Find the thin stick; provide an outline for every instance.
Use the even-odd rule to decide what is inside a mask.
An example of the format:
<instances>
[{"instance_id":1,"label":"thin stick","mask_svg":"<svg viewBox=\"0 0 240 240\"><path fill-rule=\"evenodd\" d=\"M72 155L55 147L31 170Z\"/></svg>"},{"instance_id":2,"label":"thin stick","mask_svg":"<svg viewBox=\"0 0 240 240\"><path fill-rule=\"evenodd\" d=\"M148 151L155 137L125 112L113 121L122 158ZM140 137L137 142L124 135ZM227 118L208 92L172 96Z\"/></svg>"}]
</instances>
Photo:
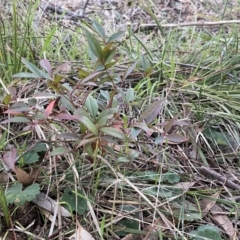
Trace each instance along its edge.
<instances>
[{"instance_id":1,"label":"thin stick","mask_svg":"<svg viewBox=\"0 0 240 240\"><path fill-rule=\"evenodd\" d=\"M224 20L226 21L222 21L206 22L188 22L184 23L168 24L161 24L161 26L166 28L175 27L195 26L209 26L229 24L240 24L240 20ZM141 30L155 28L157 27L157 24L141 24L139 27L139 29L143 29Z\"/></svg>"}]
</instances>

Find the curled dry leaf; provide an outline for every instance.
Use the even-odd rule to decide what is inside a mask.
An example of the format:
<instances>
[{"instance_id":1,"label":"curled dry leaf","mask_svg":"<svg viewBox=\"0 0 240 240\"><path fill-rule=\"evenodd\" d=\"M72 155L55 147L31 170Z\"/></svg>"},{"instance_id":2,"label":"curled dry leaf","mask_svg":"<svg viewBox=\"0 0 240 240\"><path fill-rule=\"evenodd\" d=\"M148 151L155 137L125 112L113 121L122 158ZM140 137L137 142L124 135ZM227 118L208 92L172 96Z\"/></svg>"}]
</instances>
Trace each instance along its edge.
<instances>
[{"instance_id":1,"label":"curled dry leaf","mask_svg":"<svg viewBox=\"0 0 240 240\"><path fill-rule=\"evenodd\" d=\"M19 168L16 165L15 170L16 176L19 182L23 184L24 187L26 187L32 184L34 180L34 178L29 174L25 171L23 169Z\"/></svg>"}]
</instances>

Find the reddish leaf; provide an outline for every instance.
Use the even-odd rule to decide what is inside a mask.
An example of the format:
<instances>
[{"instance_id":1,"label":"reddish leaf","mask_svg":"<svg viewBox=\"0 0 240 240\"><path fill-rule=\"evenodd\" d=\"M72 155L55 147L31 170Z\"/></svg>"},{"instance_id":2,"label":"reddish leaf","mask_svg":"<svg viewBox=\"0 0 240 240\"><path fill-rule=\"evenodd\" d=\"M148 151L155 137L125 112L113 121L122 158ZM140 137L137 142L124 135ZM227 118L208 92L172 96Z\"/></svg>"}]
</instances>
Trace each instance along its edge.
<instances>
[{"instance_id":1,"label":"reddish leaf","mask_svg":"<svg viewBox=\"0 0 240 240\"><path fill-rule=\"evenodd\" d=\"M174 133L171 134L166 136L165 135L165 139L168 141L166 142L170 141L169 144L178 144L188 141L188 139L181 135Z\"/></svg>"},{"instance_id":2,"label":"reddish leaf","mask_svg":"<svg viewBox=\"0 0 240 240\"><path fill-rule=\"evenodd\" d=\"M46 120L50 115L52 113L53 109L58 102L59 102L60 98L59 96L58 98L50 102L50 103L44 111L44 116Z\"/></svg>"},{"instance_id":3,"label":"reddish leaf","mask_svg":"<svg viewBox=\"0 0 240 240\"><path fill-rule=\"evenodd\" d=\"M17 153L17 149L15 147L13 150L6 152L3 156L3 160L6 165L14 172L15 172L15 165Z\"/></svg>"},{"instance_id":4,"label":"reddish leaf","mask_svg":"<svg viewBox=\"0 0 240 240\"><path fill-rule=\"evenodd\" d=\"M73 120L73 121L78 119L73 115L66 113L61 113L53 117L53 119L64 120Z\"/></svg>"},{"instance_id":5,"label":"reddish leaf","mask_svg":"<svg viewBox=\"0 0 240 240\"><path fill-rule=\"evenodd\" d=\"M165 134L169 132L172 127L174 123L174 118L173 118L171 119L170 119L164 127L163 129Z\"/></svg>"},{"instance_id":6,"label":"reddish leaf","mask_svg":"<svg viewBox=\"0 0 240 240\"><path fill-rule=\"evenodd\" d=\"M67 62L66 62L56 67L56 69L52 72L55 74L61 72L67 68L69 66L71 62L69 61Z\"/></svg>"},{"instance_id":7,"label":"reddish leaf","mask_svg":"<svg viewBox=\"0 0 240 240\"><path fill-rule=\"evenodd\" d=\"M165 98L160 100L159 100L150 104L142 114L140 117L140 121L144 121L145 119L146 124L149 124L155 120L158 115L160 110L163 106L164 101L165 103Z\"/></svg>"},{"instance_id":8,"label":"reddish leaf","mask_svg":"<svg viewBox=\"0 0 240 240\"><path fill-rule=\"evenodd\" d=\"M40 64L44 70L45 69L48 73L50 76L51 74L51 72L52 68L50 62L46 59L42 59L44 60L40 60Z\"/></svg>"}]
</instances>

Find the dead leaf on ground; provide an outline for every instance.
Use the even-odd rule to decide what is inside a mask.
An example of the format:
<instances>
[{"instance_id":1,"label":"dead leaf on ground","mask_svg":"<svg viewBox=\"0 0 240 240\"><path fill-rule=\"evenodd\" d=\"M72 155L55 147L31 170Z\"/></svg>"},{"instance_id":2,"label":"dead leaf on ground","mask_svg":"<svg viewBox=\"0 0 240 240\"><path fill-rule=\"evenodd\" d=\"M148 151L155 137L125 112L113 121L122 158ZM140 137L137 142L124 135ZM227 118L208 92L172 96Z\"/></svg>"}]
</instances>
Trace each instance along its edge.
<instances>
[{"instance_id":1,"label":"dead leaf on ground","mask_svg":"<svg viewBox=\"0 0 240 240\"><path fill-rule=\"evenodd\" d=\"M0 183L7 183L9 180L9 174L7 172L3 171L1 172L0 173Z\"/></svg>"},{"instance_id":2,"label":"dead leaf on ground","mask_svg":"<svg viewBox=\"0 0 240 240\"><path fill-rule=\"evenodd\" d=\"M91 234L84 229L79 222L78 220L77 222L77 229L75 233L71 236L70 236L69 240L95 240L91 235Z\"/></svg>"},{"instance_id":3,"label":"dead leaf on ground","mask_svg":"<svg viewBox=\"0 0 240 240\"><path fill-rule=\"evenodd\" d=\"M61 206L59 206L59 203L51 198L42 192L38 194L36 198L33 202L37 205L45 209L51 213L54 213L55 209L58 207L60 208L61 216L66 217L71 217L72 215L67 209Z\"/></svg>"},{"instance_id":4,"label":"dead leaf on ground","mask_svg":"<svg viewBox=\"0 0 240 240\"><path fill-rule=\"evenodd\" d=\"M16 165L15 170L16 176L19 182L23 184L23 186L27 187L28 186L32 184L34 180L34 178L29 174L25 171L23 169L19 168Z\"/></svg>"},{"instance_id":5,"label":"dead leaf on ground","mask_svg":"<svg viewBox=\"0 0 240 240\"><path fill-rule=\"evenodd\" d=\"M216 193L211 196L213 198L217 198L213 200L211 199L206 199L199 201L200 206L202 215L202 217L205 217L215 204L217 199L219 196L220 192L218 192Z\"/></svg>"},{"instance_id":6,"label":"dead leaf on ground","mask_svg":"<svg viewBox=\"0 0 240 240\"><path fill-rule=\"evenodd\" d=\"M236 239L236 235L237 233L233 226L232 222L231 221L225 213L224 215L224 211L219 206L215 204L212 208L210 212L212 213L214 221L222 228L223 228L230 238L230 240Z\"/></svg>"}]
</instances>

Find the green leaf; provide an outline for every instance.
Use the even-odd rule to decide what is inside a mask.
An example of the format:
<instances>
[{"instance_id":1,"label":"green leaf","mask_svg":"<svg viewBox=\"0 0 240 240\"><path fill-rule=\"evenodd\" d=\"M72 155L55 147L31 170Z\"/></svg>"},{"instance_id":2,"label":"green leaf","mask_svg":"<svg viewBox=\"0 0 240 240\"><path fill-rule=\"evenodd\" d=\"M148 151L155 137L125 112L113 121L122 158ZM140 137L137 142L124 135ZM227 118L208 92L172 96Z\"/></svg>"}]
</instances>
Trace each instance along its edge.
<instances>
[{"instance_id":1,"label":"green leaf","mask_svg":"<svg viewBox=\"0 0 240 240\"><path fill-rule=\"evenodd\" d=\"M20 73L15 74L11 77L18 78L36 78L40 76L35 75L37 74L25 72L22 72Z\"/></svg>"},{"instance_id":2,"label":"green leaf","mask_svg":"<svg viewBox=\"0 0 240 240\"><path fill-rule=\"evenodd\" d=\"M213 143L215 142L219 145L229 146L233 139L227 132L219 132L213 128L209 127L210 128L205 129L203 132L206 137L207 138L213 142Z\"/></svg>"},{"instance_id":3,"label":"green leaf","mask_svg":"<svg viewBox=\"0 0 240 240\"><path fill-rule=\"evenodd\" d=\"M104 127L100 128L100 130L101 131L106 134L117 138L119 139L126 140L126 135L121 131L115 128L111 127Z\"/></svg>"},{"instance_id":4,"label":"green leaf","mask_svg":"<svg viewBox=\"0 0 240 240\"><path fill-rule=\"evenodd\" d=\"M101 112L98 117L96 123L97 127L102 127L106 125L107 124L107 120L112 119L115 113L117 113L117 109L115 108L108 108L110 109L106 109Z\"/></svg>"},{"instance_id":5,"label":"green leaf","mask_svg":"<svg viewBox=\"0 0 240 240\"><path fill-rule=\"evenodd\" d=\"M31 201L35 199L37 194L39 194L40 191L39 184L36 184L36 183L29 186L23 190L22 189L22 184L18 183L13 184L11 187L7 188L6 193L6 198L8 203L13 204L13 203L18 206L22 206L26 201Z\"/></svg>"},{"instance_id":6,"label":"green leaf","mask_svg":"<svg viewBox=\"0 0 240 240\"><path fill-rule=\"evenodd\" d=\"M72 112L74 112L76 110L72 103L68 100L70 99L68 99L64 96L61 96L60 101L66 109L67 109Z\"/></svg>"},{"instance_id":7,"label":"green leaf","mask_svg":"<svg viewBox=\"0 0 240 240\"><path fill-rule=\"evenodd\" d=\"M138 230L140 226L140 222L136 220L127 218L124 218L118 222L117 225L118 226L119 226L121 230L119 231L115 230L116 234L119 236L123 237L127 235L127 234L132 232L132 230ZM126 212L127 216L128 215L132 214L135 219L139 219L139 213L137 212L137 208L133 206L129 205L123 205L121 211ZM132 213L133 212L135 213Z\"/></svg>"},{"instance_id":8,"label":"green leaf","mask_svg":"<svg viewBox=\"0 0 240 240\"><path fill-rule=\"evenodd\" d=\"M167 172L163 174L162 173L163 181L168 181L170 183L178 183L180 180L180 178L178 174L173 172L169 172L171 171Z\"/></svg>"},{"instance_id":9,"label":"green leaf","mask_svg":"<svg viewBox=\"0 0 240 240\"><path fill-rule=\"evenodd\" d=\"M32 150L36 152L42 152L47 151L47 148L46 143L41 143L41 142L37 144L33 147L33 149Z\"/></svg>"},{"instance_id":10,"label":"green leaf","mask_svg":"<svg viewBox=\"0 0 240 240\"><path fill-rule=\"evenodd\" d=\"M77 116L78 120L87 127L87 129L91 131L91 132L97 136L98 136L98 130L94 123L92 122L91 121L88 117L81 115L83 116Z\"/></svg>"},{"instance_id":11,"label":"green leaf","mask_svg":"<svg viewBox=\"0 0 240 240\"><path fill-rule=\"evenodd\" d=\"M75 211L76 212L79 214L83 214L88 208L87 205L87 201L85 197L84 192L81 190L77 190L77 193L75 193L75 189L67 188L64 191L64 193L61 199L61 202L67 203L66 206L67 209L71 212Z\"/></svg>"},{"instance_id":12,"label":"green leaf","mask_svg":"<svg viewBox=\"0 0 240 240\"><path fill-rule=\"evenodd\" d=\"M102 25L101 25L95 20L93 20L92 19L93 23L92 25L94 29L103 40L104 40L106 36L105 34L104 27L103 29Z\"/></svg>"},{"instance_id":13,"label":"green leaf","mask_svg":"<svg viewBox=\"0 0 240 240\"><path fill-rule=\"evenodd\" d=\"M134 89L133 88L129 88L126 93L126 99L127 103L129 103L133 100L135 96Z\"/></svg>"},{"instance_id":14,"label":"green leaf","mask_svg":"<svg viewBox=\"0 0 240 240\"><path fill-rule=\"evenodd\" d=\"M112 49L105 50L105 47L103 50L103 55L101 57L102 62L105 64L113 60L113 56L114 57L116 52L116 48Z\"/></svg>"},{"instance_id":15,"label":"green leaf","mask_svg":"<svg viewBox=\"0 0 240 240\"><path fill-rule=\"evenodd\" d=\"M93 54L99 59L101 58L102 54L102 49L100 44L98 40L88 31L86 31L86 35L89 46Z\"/></svg>"},{"instance_id":16,"label":"green leaf","mask_svg":"<svg viewBox=\"0 0 240 240\"><path fill-rule=\"evenodd\" d=\"M77 118L83 116L84 116L90 119L90 121L92 121L93 123L94 120L87 111L86 111L82 108L77 109L74 113L74 116Z\"/></svg>"},{"instance_id":17,"label":"green leaf","mask_svg":"<svg viewBox=\"0 0 240 240\"><path fill-rule=\"evenodd\" d=\"M101 60L97 60L94 66L94 70L98 72L99 71L101 71L105 69L105 67L103 63L102 64Z\"/></svg>"},{"instance_id":18,"label":"green leaf","mask_svg":"<svg viewBox=\"0 0 240 240\"><path fill-rule=\"evenodd\" d=\"M36 67L35 65L23 58L22 61L30 71L36 75L37 77L42 78L42 77L48 79L52 80L51 79L51 76L50 78L49 74L46 73Z\"/></svg>"},{"instance_id":19,"label":"green leaf","mask_svg":"<svg viewBox=\"0 0 240 240\"><path fill-rule=\"evenodd\" d=\"M28 151L23 157L23 162L26 164L28 164L36 162L39 160L39 156L36 151L30 150L32 151Z\"/></svg>"},{"instance_id":20,"label":"green leaf","mask_svg":"<svg viewBox=\"0 0 240 240\"><path fill-rule=\"evenodd\" d=\"M86 100L85 103L85 105L89 112L91 116L95 119L97 115L98 111L98 107L97 100L93 98L93 97L89 95Z\"/></svg>"},{"instance_id":21,"label":"green leaf","mask_svg":"<svg viewBox=\"0 0 240 240\"><path fill-rule=\"evenodd\" d=\"M120 32L117 32L113 34L109 37L108 42L118 41L124 34L126 32L122 31L118 31Z\"/></svg>"},{"instance_id":22,"label":"green leaf","mask_svg":"<svg viewBox=\"0 0 240 240\"><path fill-rule=\"evenodd\" d=\"M50 156L64 155L65 154L69 152L70 151L69 148L65 147L55 147L57 148L53 149L54 150L50 152Z\"/></svg>"},{"instance_id":23,"label":"green leaf","mask_svg":"<svg viewBox=\"0 0 240 240\"><path fill-rule=\"evenodd\" d=\"M191 231L190 234L196 236L191 236L192 239L197 240L204 240L208 239L215 240L222 240L219 230L215 227L210 225L203 225L205 226L201 226L195 231Z\"/></svg>"}]
</instances>

